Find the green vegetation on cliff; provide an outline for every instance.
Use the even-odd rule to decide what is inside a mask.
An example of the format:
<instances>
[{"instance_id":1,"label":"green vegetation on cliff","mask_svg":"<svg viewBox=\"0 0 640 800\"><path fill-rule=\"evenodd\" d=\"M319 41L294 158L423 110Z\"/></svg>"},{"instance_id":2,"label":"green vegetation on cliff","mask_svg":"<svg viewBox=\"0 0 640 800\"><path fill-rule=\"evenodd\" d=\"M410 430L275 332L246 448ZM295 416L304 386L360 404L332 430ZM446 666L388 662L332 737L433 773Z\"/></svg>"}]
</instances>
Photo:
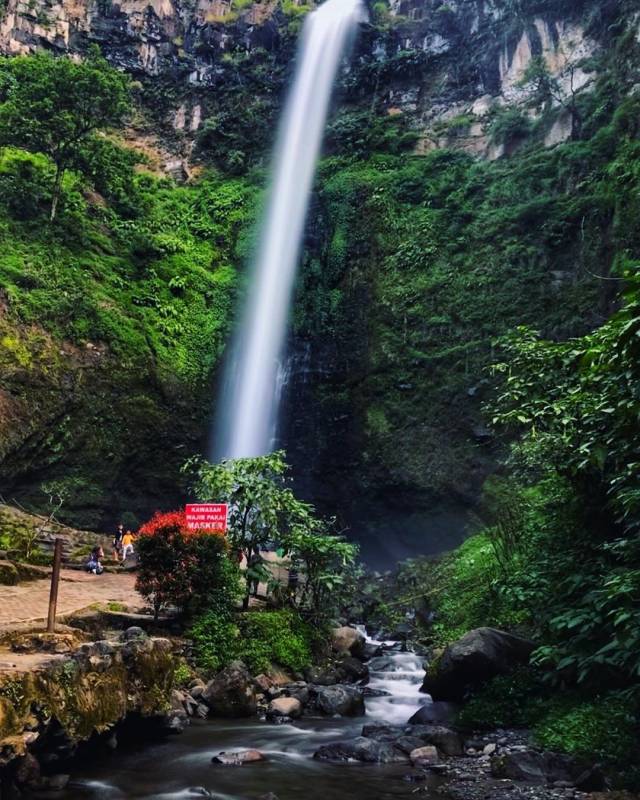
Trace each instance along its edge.
<instances>
[{"instance_id":1,"label":"green vegetation on cliff","mask_svg":"<svg viewBox=\"0 0 640 800\"><path fill-rule=\"evenodd\" d=\"M209 409L213 373L227 337L236 287L236 266L242 259L253 214L255 191L247 181L206 173L196 185L180 186L134 167L141 157L119 146L115 138L93 137L61 178L57 220L50 225L46 217L56 189L55 164L48 156L7 146L0 153L0 281L3 312L0 321L0 360L3 395L0 438L5 493L14 492L34 508L47 507L41 482L54 478L67 483L66 519L84 527L99 526L106 515L132 511L140 517L149 512L160 495L179 500L178 470L187 455L199 448ZM11 61L2 66L11 78L19 63ZM6 114L14 99L8 98L0 108ZM112 71L99 61L91 70ZM53 89L48 101L58 100ZM18 130L11 140L19 144Z\"/></svg>"}]
</instances>

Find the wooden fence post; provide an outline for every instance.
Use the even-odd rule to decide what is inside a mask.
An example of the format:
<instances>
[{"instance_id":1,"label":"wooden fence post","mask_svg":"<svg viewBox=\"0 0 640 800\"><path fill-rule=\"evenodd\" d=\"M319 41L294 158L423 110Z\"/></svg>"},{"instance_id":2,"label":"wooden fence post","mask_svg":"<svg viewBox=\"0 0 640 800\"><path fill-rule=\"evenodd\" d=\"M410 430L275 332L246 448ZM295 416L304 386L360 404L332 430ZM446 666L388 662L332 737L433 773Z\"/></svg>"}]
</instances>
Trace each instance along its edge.
<instances>
[{"instance_id":1,"label":"wooden fence post","mask_svg":"<svg viewBox=\"0 0 640 800\"><path fill-rule=\"evenodd\" d=\"M48 616L47 632L51 633L55 632L55 624L60 574L63 542L61 538L57 538L55 544L50 594Z\"/></svg>"}]
</instances>

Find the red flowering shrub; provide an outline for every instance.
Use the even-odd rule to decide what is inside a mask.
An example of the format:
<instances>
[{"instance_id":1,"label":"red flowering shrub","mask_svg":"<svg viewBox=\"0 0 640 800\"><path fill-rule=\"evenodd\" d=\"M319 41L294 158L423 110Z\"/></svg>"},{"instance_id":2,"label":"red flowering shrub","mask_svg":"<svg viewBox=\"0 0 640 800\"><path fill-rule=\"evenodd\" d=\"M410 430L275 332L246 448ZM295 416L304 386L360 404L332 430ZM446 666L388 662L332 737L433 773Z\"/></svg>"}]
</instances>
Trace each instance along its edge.
<instances>
[{"instance_id":1,"label":"red flowering shrub","mask_svg":"<svg viewBox=\"0 0 640 800\"><path fill-rule=\"evenodd\" d=\"M186 522L186 516L185 511L180 511L162 512L156 512L153 517L140 528L139 533L143 536L150 536L162 531L170 531L179 532L185 535L189 533Z\"/></svg>"},{"instance_id":2,"label":"red flowering shrub","mask_svg":"<svg viewBox=\"0 0 640 800\"><path fill-rule=\"evenodd\" d=\"M153 518L141 527L137 545L139 568L136 583L137 590L152 604L156 618L163 607L174 606L183 612L192 613L201 608L209 607L214 600L233 603L237 594L238 570L227 558L226 540L219 535L201 531L189 531L186 526L186 518L183 510L165 513L156 513Z\"/></svg>"}]
</instances>

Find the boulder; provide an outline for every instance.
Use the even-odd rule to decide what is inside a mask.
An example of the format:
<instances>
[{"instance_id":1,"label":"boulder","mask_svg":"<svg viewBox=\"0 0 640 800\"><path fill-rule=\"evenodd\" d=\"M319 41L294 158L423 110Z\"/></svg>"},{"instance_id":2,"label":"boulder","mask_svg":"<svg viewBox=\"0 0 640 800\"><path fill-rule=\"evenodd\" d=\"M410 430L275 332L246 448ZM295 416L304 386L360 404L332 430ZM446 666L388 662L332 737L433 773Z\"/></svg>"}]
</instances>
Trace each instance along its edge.
<instances>
[{"instance_id":1,"label":"boulder","mask_svg":"<svg viewBox=\"0 0 640 800\"><path fill-rule=\"evenodd\" d=\"M56 775L49 776L46 780L46 788L52 791L61 791L66 788L70 780L71 775L67 774L54 774Z\"/></svg>"},{"instance_id":2,"label":"boulder","mask_svg":"<svg viewBox=\"0 0 640 800\"><path fill-rule=\"evenodd\" d=\"M274 686L274 681L267 675L262 673L254 677L254 682L256 686L261 692L265 693Z\"/></svg>"},{"instance_id":3,"label":"boulder","mask_svg":"<svg viewBox=\"0 0 640 800\"><path fill-rule=\"evenodd\" d=\"M494 755L491 759L491 771L493 776L542 786L559 782L578 787L584 791L597 791L605 788L605 779L599 768L592 766L566 755L549 752L542 752L531 750L523 750Z\"/></svg>"},{"instance_id":4,"label":"boulder","mask_svg":"<svg viewBox=\"0 0 640 800\"><path fill-rule=\"evenodd\" d=\"M410 735L403 735L392 741L395 748L408 755L415 750L424 746L424 741L417 737Z\"/></svg>"},{"instance_id":5,"label":"boulder","mask_svg":"<svg viewBox=\"0 0 640 800\"><path fill-rule=\"evenodd\" d=\"M436 746L440 752L448 756L461 756L464 752L463 741L458 733L442 725L414 725L409 727L409 735L421 739L424 743Z\"/></svg>"},{"instance_id":6,"label":"boulder","mask_svg":"<svg viewBox=\"0 0 640 800\"><path fill-rule=\"evenodd\" d=\"M364 680L369 677L369 668L359 659L352 656L345 656L340 661L337 666L344 679L354 682Z\"/></svg>"},{"instance_id":7,"label":"boulder","mask_svg":"<svg viewBox=\"0 0 640 800\"><path fill-rule=\"evenodd\" d=\"M270 701L267 711L268 718L287 717L294 719L300 717L302 713L302 704L297 698L291 697L281 697Z\"/></svg>"},{"instance_id":8,"label":"boulder","mask_svg":"<svg viewBox=\"0 0 640 800\"><path fill-rule=\"evenodd\" d=\"M136 626L132 626L123 631L120 637L122 641L126 642L149 638L148 635L141 627Z\"/></svg>"},{"instance_id":9,"label":"boulder","mask_svg":"<svg viewBox=\"0 0 640 800\"><path fill-rule=\"evenodd\" d=\"M352 717L365 715L365 706L362 692L355 687L347 685L335 685L337 686L319 687L316 690L316 707L323 714L330 716L348 716Z\"/></svg>"},{"instance_id":10,"label":"boulder","mask_svg":"<svg viewBox=\"0 0 640 800\"><path fill-rule=\"evenodd\" d=\"M339 628L334 629L332 633L332 649L337 653L341 655L351 655L360 658L364 658L365 654L365 637L356 629L349 626L344 626Z\"/></svg>"},{"instance_id":11,"label":"boulder","mask_svg":"<svg viewBox=\"0 0 640 800\"><path fill-rule=\"evenodd\" d=\"M362 727L362 736L368 738L374 739L378 741L393 741L404 735L405 731L404 726L397 726L386 724L369 724Z\"/></svg>"},{"instance_id":12,"label":"boulder","mask_svg":"<svg viewBox=\"0 0 640 800\"><path fill-rule=\"evenodd\" d=\"M377 741L369 738L360 737L351 742L338 742L323 746L314 753L314 759L322 761L336 762L359 761L363 763L388 764L408 764L408 756L390 743Z\"/></svg>"},{"instance_id":13,"label":"boulder","mask_svg":"<svg viewBox=\"0 0 640 800\"><path fill-rule=\"evenodd\" d=\"M461 701L469 691L482 685L498 675L507 673L517 665L527 663L535 645L531 641L505 632L490 628L480 628L471 631L456 642L446 648L440 659L430 666L425 677L422 690L430 695L435 700Z\"/></svg>"},{"instance_id":14,"label":"boulder","mask_svg":"<svg viewBox=\"0 0 640 800\"><path fill-rule=\"evenodd\" d=\"M428 703L419 708L409 720L407 724L414 725L424 725L450 723L456 716L458 711L458 707L452 703L441 701Z\"/></svg>"},{"instance_id":15,"label":"boulder","mask_svg":"<svg viewBox=\"0 0 640 800\"><path fill-rule=\"evenodd\" d=\"M160 718L160 724L162 731L166 734L181 734L189 723L189 720L186 711L182 709L171 711Z\"/></svg>"},{"instance_id":16,"label":"boulder","mask_svg":"<svg viewBox=\"0 0 640 800\"><path fill-rule=\"evenodd\" d=\"M212 714L225 717L244 717L253 716L257 710L257 701L255 689L250 675L245 665L240 661L234 661L207 684L201 696L202 701L210 708Z\"/></svg>"},{"instance_id":17,"label":"boulder","mask_svg":"<svg viewBox=\"0 0 640 800\"><path fill-rule=\"evenodd\" d=\"M363 657L366 661L382 654L382 646L378 644L374 644L366 641L363 650Z\"/></svg>"},{"instance_id":18,"label":"boulder","mask_svg":"<svg viewBox=\"0 0 640 800\"><path fill-rule=\"evenodd\" d=\"M36 757L31 753L27 752L20 758L14 775L16 783L20 786L36 786L40 780L41 773L40 768L40 764Z\"/></svg>"},{"instance_id":19,"label":"boulder","mask_svg":"<svg viewBox=\"0 0 640 800\"><path fill-rule=\"evenodd\" d=\"M427 745L416 749L411 752L409 757L413 766L419 767L432 765L438 763L440 760L437 748L431 745Z\"/></svg>"},{"instance_id":20,"label":"boulder","mask_svg":"<svg viewBox=\"0 0 640 800\"><path fill-rule=\"evenodd\" d=\"M266 757L259 750L250 750L235 752L222 752L212 758L212 763L228 766L243 766L249 764L253 764L265 761Z\"/></svg>"},{"instance_id":21,"label":"boulder","mask_svg":"<svg viewBox=\"0 0 640 800\"><path fill-rule=\"evenodd\" d=\"M298 682L291 684L284 687L285 696L297 699L303 707L309 703L310 697L310 691L307 684L304 682Z\"/></svg>"},{"instance_id":22,"label":"boulder","mask_svg":"<svg viewBox=\"0 0 640 800\"><path fill-rule=\"evenodd\" d=\"M305 670L304 677L310 683L322 686L330 686L338 684L343 680L344 676L335 666L312 666Z\"/></svg>"}]
</instances>

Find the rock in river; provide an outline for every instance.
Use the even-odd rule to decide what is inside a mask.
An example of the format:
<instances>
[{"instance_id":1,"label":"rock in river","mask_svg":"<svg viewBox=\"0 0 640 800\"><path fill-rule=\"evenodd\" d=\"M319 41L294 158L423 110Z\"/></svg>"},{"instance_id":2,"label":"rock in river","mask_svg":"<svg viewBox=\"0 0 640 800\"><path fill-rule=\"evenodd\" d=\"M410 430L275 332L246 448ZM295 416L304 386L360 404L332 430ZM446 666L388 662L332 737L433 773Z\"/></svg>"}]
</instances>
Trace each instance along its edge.
<instances>
[{"instance_id":1,"label":"rock in river","mask_svg":"<svg viewBox=\"0 0 640 800\"><path fill-rule=\"evenodd\" d=\"M365 763L388 764L396 763L401 764L408 764L408 758L406 754L389 743L363 737L359 737L353 741L333 743L322 747L314 754L314 759L322 761L335 762L358 761Z\"/></svg>"},{"instance_id":2,"label":"rock in river","mask_svg":"<svg viewBox=\"0 0 640 800\"><path fill-rule=\"evenodd\" d=\"M265 756L258 750L248 750L236 752L222 752L212 758L212 763L228 766L240 766L262 762L266 760Z\"/></svg>"},{"instance_id":3,"label":"rock in river","mask_svg":"<svg viewBox=\"0 0 640 800\"><path fill-rule=\"evenodd\" d=\"M362 692L354 686L346 685L335 685L337 686L316 687L316 705L318 710L323 714L330 716L362 716L365 712L365 706Z\"/></svg>"},{"instance_id":4,"label":"rock in river","mask_svg":"<svg viewBox=\"0 0 640 800\"><path fill-rule=\"evenodd\" d=\"M354 628L348 626L344 626L333 630L332 635L332 649L337 653L343 655L351 655L360 658L364 657L365 649L365 637L358 631Z\"/></svg>"},{"instance_id":5,"label":"rock in river","mask_svg":"<svg viewBox=\"0 0 640 800\"><path fill-rule=\"evenodd\" d=\"M229 717L244 717L253 716L256 712L257 707L256 692L250 675L245 665L240 661L234 661L208 683L202 694L202 699L209 707L213 715Z\"/></svg>"},{"instance_id":6,"label":"rock in river","mask_svg":"<svg viewBox=\"0 0 640 800\"><path fill-rule=\"evenodd\" d=\"M427 745L413 750L410 754L410 759L413 766L426 766L438 763L440 760L437 748L431 745Z\"/></svg>"},{"instance_id":7,"label":"rock in river","mask_svg":"<svg viewBox=\"0 0 640 800\"><path fill-rule=\"evenodd\" d=\"M267 710L267 715L270 719L281 717L288 717L294 719L300 717L302 713L302 705L299 699L292 697L281 697L271 701Z\"/></svg>"}]
</instances>

